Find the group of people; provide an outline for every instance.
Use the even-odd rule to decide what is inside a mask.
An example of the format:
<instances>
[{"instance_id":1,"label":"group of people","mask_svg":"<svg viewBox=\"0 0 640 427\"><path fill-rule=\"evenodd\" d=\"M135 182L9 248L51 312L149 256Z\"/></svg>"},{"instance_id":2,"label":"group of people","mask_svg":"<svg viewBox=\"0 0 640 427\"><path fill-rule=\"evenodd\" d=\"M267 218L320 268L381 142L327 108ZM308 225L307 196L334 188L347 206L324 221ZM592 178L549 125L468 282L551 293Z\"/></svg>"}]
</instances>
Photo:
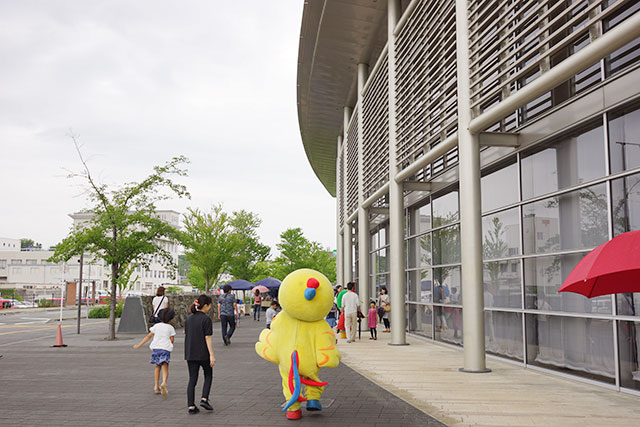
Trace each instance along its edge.
<instances>
[{"instance_id":1,"label":"group of people","mask_svg":"<svg viewBox=\"0 0 640 427\"><path fill-rule=\"evenodd\" d=\"M254 314L253 312L254 321L260 321L260 317L262 310L262 297L260 292L257 288L254 293ZM278 303L274 298L271 302L265 314L266 320L266 328L270 330L270 325L277 313L278 307Z\"/></svg>"},{"instance_id":2,"label":"group of people","mask_svg":"<svg viewBox=\"0 0 640 427\"><path fill-rule=\"evenodd\" d=\"M373 300L369 301L369 307L366 315L362 312L360 299L358 295L355 291L355 282L349 282L347 285L347 292L342 295L340 307L338 309L338 299L343 290L341 285L336 286L334 293L334 306L326 318L330 325L346 332L347 343L355 342L358 320L366 318L371 340L377 340L377 327L378 323L383 322L386 329L382 331L386 333L390 332L390 322L389 315L391 308L390 299L386 287L382 286L378 295L377 301ZM344 318L344 324L341 322Z\"/></svg>"},{"instance_id":3,"label":"group of people","mask_svg":"<svg viewBox=\"0 0 640 427\"><path fill-rule=\"evenodd\" d=\"M212 384L215 356L212 343L213 325L208 313L212 305L212 298L204 294L195 299L190 308L190 314L185 321L185 354L189 375L187 394L188 414L195 414L201 411L195 403L195 389L201 368L205 377L199 407L209 411L213 410L209 397ZM133 347L137 349L149 341L151 351L150 364L154 365L154 392L166 397L168 393L167 383L176 330L170 323L176 314L170 307L163 287L159 287L152 302L153 310L150 320L153 325L146 336ZM337 297L342 290L341 286L336 286L334 304L326 319L332 327L342 327L337 320L343 317L348 343L355 341L358 318L366 318L372 339L377 339L377 325L380 319L386 328L383 332L390 332L389 314L390 310L390 299L386 287L381 288L377 301L371 300L366 316L362 313L360 299L355 290L355 283L350 281L347 285L348 292L342 296L341 310L337 308ZM239 315L238 305L229 285L224 285L222 294L218 300L218 317L221 323L221 333L224 345L230 345ZM274 299L266 313L266 327L270 328L271 323L277 314L278 303ZM260 320L261 300L259 292L255 292L254 319Z\"/></svg>"}]
</instances>

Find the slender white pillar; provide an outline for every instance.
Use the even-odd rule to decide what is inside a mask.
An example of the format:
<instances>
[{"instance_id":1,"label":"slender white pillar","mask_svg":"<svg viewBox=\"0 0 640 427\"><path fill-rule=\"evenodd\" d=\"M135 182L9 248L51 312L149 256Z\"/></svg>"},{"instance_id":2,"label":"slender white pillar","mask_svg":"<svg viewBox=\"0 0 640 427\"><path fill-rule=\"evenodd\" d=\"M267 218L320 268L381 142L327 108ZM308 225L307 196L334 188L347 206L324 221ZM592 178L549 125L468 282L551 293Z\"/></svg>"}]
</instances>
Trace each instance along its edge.
<instances>
[{"instance_id":1,"label":"slender white pillar","mask_svg":"<svg viewBox=\"0 0 640 427\"><path fill-rule=\"evenodd\" d=\"M395 83L396 53L394 29L401 15L401 0L388 0L388 81L389 127L389 212L390 276L391 324L391 345L406 345L406 338L405 327L406 323L405 302L404 244L403 227L404 216L403 195L403 185L395 180L397 172L396 99Z\"/></svg>"},{"instance_id":2,"label":"slender white pillar","mask_svg":"<svg viewBox=\"0 0 640 427\"><path fill-rule=\"evenodd\" d=\"M460 216L463 316L464 367L460 370L467 372L490 372L486 368L485 345L482 248L482 237L480 185L480 157L478 136L471 133L469 126L471 119L469 40L467 0L456 0L457 93L458 107L458 141L460 200Z\"/></svg>"},{"instance_id":3,"label":"slender white pillar","mask_svg":"<svg viewBox=\"0 0 640 427\"><path fill-rule=\"evenodd\" d=\"M342 228L340 222L340 206L343 201L340 197L340 192L338 187L340 184L340 164L342 160L341 156L342 148L342 136L338 136L337 141L336 179L336 228L337 232L336 249L336 284L340 285L344 285L343 276L343 249Z\"/></svg>"},{"instance_id":4,"label":"slender white pillar","mask_svg":"<svg viewBox=\"0 0 640 427\"><path fill-rule=\"evenodd\" d=\"M343 262L344 263L343 268L343 276L345 284L353 280L353 267L352 252L353 248L352 243L353 238L352 231L352 225L349 223L345 223L343 230L343 251L344 255Z\"/></svg>"},{"instance_id":5,"label":"slender white pillar","mask_svg":"<svg viewBox=\"0 0 640 427\"><path fill-rule=\"evenodd\" d=\"M343 145L342 154L344 163L343 174L344 172L343 181L344 186L343 197L345 221L343 231L343 249L344 253L343 260L343 277L345 285L348 282L353 280L352 239L352 225L346 218L352 213L347 211L347 196L348 192L347 173L347 167L348 133L349 123L352 115L353 109L345 106L343 109Z\"/></svg>"},{"instance_id":6,"label":"slender white pillar","mask_svg":"<svg viewBox=\"0 0 640 427\"><path fill-rule=\"evenodd\" d=\"M369 256L369 218L367 208L364 207L364 134L363 130L364 122L362 90L367 79L369 68L367 64L358 64L358 73L357 77L358 87L357 97L358 143L358 249L358 280L359 284L358 289L359 295L367 308L371 297L370 292L371 286L369 282L370 257Z\"/></svg>"}]
</instances>

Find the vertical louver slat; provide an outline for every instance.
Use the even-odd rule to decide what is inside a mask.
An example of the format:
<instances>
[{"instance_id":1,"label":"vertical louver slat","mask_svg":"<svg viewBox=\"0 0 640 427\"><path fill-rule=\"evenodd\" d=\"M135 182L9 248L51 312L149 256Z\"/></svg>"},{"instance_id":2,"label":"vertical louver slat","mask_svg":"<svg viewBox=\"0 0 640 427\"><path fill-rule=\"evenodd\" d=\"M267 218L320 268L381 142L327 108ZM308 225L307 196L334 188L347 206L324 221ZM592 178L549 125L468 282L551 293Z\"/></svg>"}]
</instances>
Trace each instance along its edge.
<instances>
[{"instance_id":1,"label":"vertical louver slat","mask_svg":"<svg viewBox=\"0 0 640 427\"><path fill-rule=\"evenodd\" d=\"M346 177L347 189L347 196L346 217L350 216L357 208L358 200L358 131L359 133L357 117L358 112L357 107L353 112L347 133L347 173Z\"/></svg>"}]
</instances>

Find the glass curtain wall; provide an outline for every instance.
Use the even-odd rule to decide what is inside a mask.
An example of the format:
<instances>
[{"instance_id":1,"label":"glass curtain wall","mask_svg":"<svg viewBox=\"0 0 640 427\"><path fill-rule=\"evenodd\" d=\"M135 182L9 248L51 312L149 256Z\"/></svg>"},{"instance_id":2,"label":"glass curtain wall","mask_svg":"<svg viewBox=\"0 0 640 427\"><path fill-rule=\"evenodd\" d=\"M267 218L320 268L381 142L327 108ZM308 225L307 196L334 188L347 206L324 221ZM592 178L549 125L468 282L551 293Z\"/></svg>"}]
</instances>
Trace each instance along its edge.
<instances>
[{"instance_id":1,"label":"glass curtain wall","mask_svg":"<svg viewBox=\"0 0 640 427\"><path fill-rule=\"evenodd\" d=\"M584 255L600 244L623 232L640 229L640 104L633 104L606 113L597 119L550 140L524 150L483 172L481 182L482 192L483 276L486 352L536 366L640 391L640 294L625 294L588 299L578 294L557 292L567 276ZM458 191L454 188L433 195L408 209L406 241L406 257L408 324L410 332L455 345L462 345L459 218Z\"/></svg>"},{"instance_id":2,"label":"glass curtain wall","mask_svg":"<svg viewBox=\"0 0 640 427\"><path fill-rule=\"evenodd\" d=\"M371 233L370 252L370 272L369 293L371 298L377 298L381 287L384 286L389 290L388 279L389 281L389 265L387 259L389 250L388 235L388 223L384 223L377 226Z\"/></svg>"}]
</instances>

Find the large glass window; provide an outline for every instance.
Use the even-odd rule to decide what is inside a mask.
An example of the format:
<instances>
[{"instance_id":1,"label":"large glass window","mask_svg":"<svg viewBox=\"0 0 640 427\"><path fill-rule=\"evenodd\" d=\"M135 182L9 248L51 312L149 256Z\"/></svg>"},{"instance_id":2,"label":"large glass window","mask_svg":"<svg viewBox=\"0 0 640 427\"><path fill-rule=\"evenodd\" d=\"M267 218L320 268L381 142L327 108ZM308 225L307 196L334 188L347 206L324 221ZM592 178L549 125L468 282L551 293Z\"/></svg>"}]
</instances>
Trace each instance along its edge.
<instances>
[{"instance_id":1,"label":"large glass window","mask_svg":"<svg viewBox=\"0 0 640 427\"><path fill-rule=\"evenodd\" d=\"M458 220L458 190L446 194L433 200L432 204L433 206L433 227L438 227L449 224Z\"/></svg>"},{"instance_id":2,"label":"large glass window","mask_svg":"<svg viewBox=\"0 0 640 427\"><path fill-rule=\"evenodd\" d=\"M522 308L521 276L520 275L520 259L490 262L484 264L484 303L487 308L495 307L518 308Z\"/></svg>"},{"instance_id":3,"label":"large glass window","mask_svg":"<svg viewBox=\"0 0 640 427\"><path fill-rule=\"evenodd\" d=\"M608 122L611 172L614 173L635 168L640 166L640 111L638 104L615 112L608 114Z\"/></svg>"},{"instance_id":4,"label":"large glass window","mask_svg":"<svg viewBox=\"0 0 640 427\"><path fill-rule=\"evenodd\" d=\"M620 360L620 383L621 387L640 390L640 322L618 321L619 358Z\"/></svg>"},{"instance_id":5,"label":"large glass window","mask_svg":"<svg viewBox=\"0 0 640 427\"><path fill-rule=\"evenodd\" d=\"M601 184L525 205L523 209L523 238L525 254L546 253L575 249L592 248L608 240L607 222L607 208L606 185Z\"/></svg>"},{"instance_id":6,"label":"large glass window","mask_svg":"<svg viewBox=\"0 0 640 427\"><path fill-rule=\"evenodd\" d=\"M429 266L432 264L431 234L426 234L409 240L408 257L409 255L408 264L408 268L417 268Z\"/></svg>"},{"instance_id":7,"label":"large glass window","mask_svg":"<svg viewBox=\"0 0 640 427\"><path fill-rule=\"evenodd\" d=\"M434 306L435 338L437 340L451 344L460 345L463 343L462 336L463 325L462 318L462 309L460 308L444 306Z\"/></svg>"},{"instance_id":8,"label":"large glass window","mask_svg":"<svg viewBox=\"0 0 640 427\"><path fill-rule=\"evenodd\" d=\"M602 124L598 121L590 127L583 129L547 144L535 147L535 151L524 156L521 161L522 187L523 200L556 191L598 178L603 176L605 172L604 139Z\"/></svg>"},{"instance_id":9,"label":"large glass window","mask_svg":"<svg viewBox=\"0 0 640 427\"><path fill-rule=\"evenodd\" d=\"M585 313L611 314L611 296L604 296L588 299L584 296L569 292L557 293L560 287L569 274L586 253L578 253L544 257L528 258L524 260L525 302L527 308L548 311L559 311Z\"/></svg>"},{"instance_id":10,"label":"large glass window","mask_svg":"<svg viewBox=\"0 0 640 427\"><path fill-rule=\"evenodd\" d=\"M452 264L460 262L460 236L458 224L453 226L440 229L433 232L433 265Z\"/></svg>"},{"instance_id":11,"label":"large glass window","mask_svg":"<svg viewBox=\"0 0 640 427\"><path fill-rule=\"evenodd\" d=\"M430 338L433 338L433 307L427 305L415 304L408 304L408 327L410 332Z\"/></svg>"},{"instance_id":12,"label":"large glass window","mask_svg":"<svg viewBox=\"0 0 640 427\"><path fill-rule=\"evenodd\" d=\"M514 163L496 171L481 178L481 187L482 209L483 212L495 209L514 203L518 201L518 182L517 165Z\"/></svg>"},{"instance_id":13,"label":"large glass window","mask_svg":"<svg viewBox=\"0 0 640 427\"><path fill-rule=\"evenodd\" d=\"M523 354L522 319L522 313L491 311L485 311L485 343L487 352L508 358L523 361Z\"/></svg>"},{"instance_id":14,"label":"large glass window","mask_svg":"<svg viewBox=\"0 0 640 427\"><path fill-rule=\"evenodd\" d=\"M526 314L527 338L527 363L559 371L569 371L573 374L610 383L615 383L615 371L612 321L608 320L555 316L543 314Z\"/></svg>"},{"instance_id":15,"label":"large glass window","mask_svg":"<svg viewBox=\"0 0 640 427\"><path fill-rule=\"evenodd\" d=\"M483 217L482 221L483 231L483 259L487 260L503 258L520 254L519 219L519 210L515 208L492 215Z\"/></svg>"}]
</instances>

